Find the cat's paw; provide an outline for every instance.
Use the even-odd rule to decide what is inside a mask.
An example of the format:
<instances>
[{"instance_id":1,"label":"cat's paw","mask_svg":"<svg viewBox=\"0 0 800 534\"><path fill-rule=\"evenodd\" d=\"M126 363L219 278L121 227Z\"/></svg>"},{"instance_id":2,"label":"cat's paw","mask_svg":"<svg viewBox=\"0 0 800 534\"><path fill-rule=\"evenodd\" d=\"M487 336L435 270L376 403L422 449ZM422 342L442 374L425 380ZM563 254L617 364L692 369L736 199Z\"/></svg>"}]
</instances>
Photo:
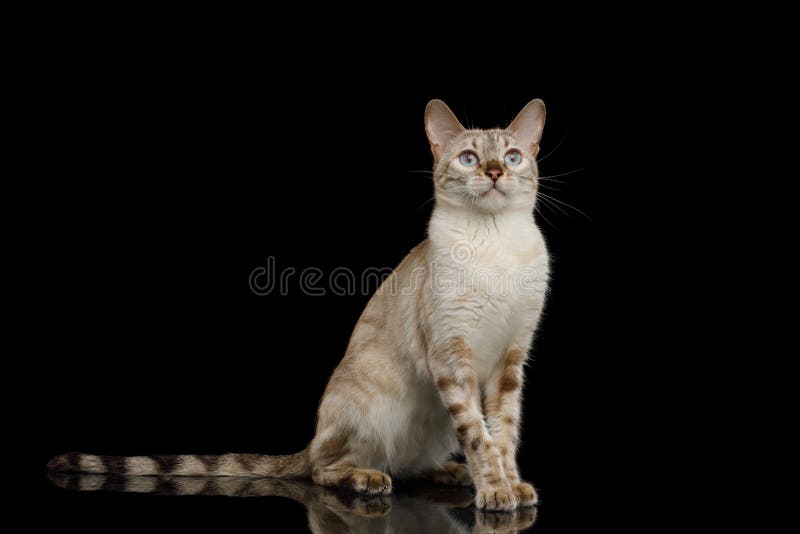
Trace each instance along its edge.
<instances>
[{"instance_id":1,"label":"cat's paw","mask_svg":"<svg viewBox=\"0 0 800 534\"><path fill-rule=\"evenodd\" d=\"M475 527L473 532L483 534L516 534L527 529L533 525L536 519L536 508L524 508L511 512L493 512L476 510L475 519Z\"/></svg>"},{"instance_id":2,"label":"cat's paw","mask_svg":"<svg viewBox=\"0 0 800 534\"><path fill-rule=\"evenodd\" d=\"M392 507L390 495L384 495L370 496L354 494L346 490L334 490L326 488L316 487L313 492L313 496L315 503L322 506L327 509L335 511L367 518L380 517L388 515Z\"/></svg>"},{"instance_id":3,"label":"cat's paw","mask_svg":"<svg viewBox=\"0 0 800 534\"><path fill-rule=\"evenodd\" d=\"M512 488L520 506L524 507L535 506L538 502L538 496L536 490L530 483L523 482L512 483Z\"/></svg>"},{"instance_id":4,"label":"cat's paw","mask_svg":"<svg viewBox=\"0 0 800 534\"><path fill-rule=\"evenodd\" d=\"M475 500L476 507L481 510L498 511L509 511L514 510L517 506L518 500L511 486L507 482L493 485L485 485L478 489Z\"/></svg>"},{"instance_id":5,"label":"cat's paw","mask_svg":"<svg viewBox=\"0 0 800 534\"><path fill-rule=\"evenodd\" d=\"M361 517L370 518L387 516L392 509L391 500L391 496L384 495L354 499L350 504L350 512Z\"/></svg>"},{"instance_id":6,"label":"cat's paw","mask_svg":"<svg viewBox=\"0 0 800 534\"><path fill-rule=\"evenodd\" d=\"M350 482L351 486L355 491L371 495L387 495L391 493L392 489L392 480L388 475L380 471L369 469L356 469L350 477Z\"/></svg>"},{"instance_id":7,"label":"cat's paw","mask_svg":"<svg viewBox=\"0 0 800 534\"><path fill-rule=\"evenodd\" d=\"M516 528L521 531L530 527L535 523L538 511L536 507L523 507L517 509L515 512Z\"/></svg>"}]
</instances>

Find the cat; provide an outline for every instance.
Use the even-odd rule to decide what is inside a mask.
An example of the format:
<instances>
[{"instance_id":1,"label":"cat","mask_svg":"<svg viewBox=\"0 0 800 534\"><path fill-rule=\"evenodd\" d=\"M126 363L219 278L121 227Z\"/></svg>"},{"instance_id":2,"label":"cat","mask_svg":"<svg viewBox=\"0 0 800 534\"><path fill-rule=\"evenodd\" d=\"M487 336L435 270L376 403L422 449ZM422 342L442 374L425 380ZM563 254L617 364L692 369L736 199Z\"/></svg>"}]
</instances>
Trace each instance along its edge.
<instances>
[{"instance_id":1,"label":"cat","mask_svg":"<svg viewBox=\"0 0 800 534\"><path fill-rule=\"evenodd\" d=\"M475 506L484 510L509 510L538 503L535 487L521 480L516 462L524 369L545 301L549 275L549 259L543 237L533 218L539 182L536 158L545 120L545 105L539 99L529 102L506 129L465 129L444 102L432 99L426 107L424 125L434 160L433 175L435 202L426 240L413 249L373 295L355 326L344 357L329 380L319 407L316 434L306 449L293 455L271 456L257 454L179 455L123 457L68 453L57 456L48 463L49 470L138 475L184 475L310 477L317 485L348 488L372 496L392 493L392 477L422 477L437 483L475 487ZM467 464L448 461L459 451L464 453Z\"/></svg>"}]
</instances>

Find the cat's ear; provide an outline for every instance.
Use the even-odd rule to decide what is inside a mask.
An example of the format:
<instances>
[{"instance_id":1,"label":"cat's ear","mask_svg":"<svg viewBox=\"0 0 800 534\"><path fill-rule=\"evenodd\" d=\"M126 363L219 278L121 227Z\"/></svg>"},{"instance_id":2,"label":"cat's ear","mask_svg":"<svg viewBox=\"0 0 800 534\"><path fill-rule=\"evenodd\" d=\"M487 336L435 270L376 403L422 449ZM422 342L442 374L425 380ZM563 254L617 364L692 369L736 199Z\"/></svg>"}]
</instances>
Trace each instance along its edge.
<instances>
[{"instance_id":1,"label":"cat's ear","mask_svg":"<svg viewBox=\"0 0 800 534\"><path fill-rule=\"evenodd\" d=\"M545 106L543 101L538 98L529 102L520 112L508 127L508 130L512 132L518 141L530 148L534 157L538 152L545 120Z\"/></svg>"},{"instance_id":2,"label":"cat's ear","mask_svg":"<svg viewBox=\"0 0 800 534\"><path fill-rule=\"evenodd\" d=\"M425 129L435 161L440 158L450 141L465 130L448 106L442 100L434 99L427 104L425 111Z\"/></svg>"}]
</instances>

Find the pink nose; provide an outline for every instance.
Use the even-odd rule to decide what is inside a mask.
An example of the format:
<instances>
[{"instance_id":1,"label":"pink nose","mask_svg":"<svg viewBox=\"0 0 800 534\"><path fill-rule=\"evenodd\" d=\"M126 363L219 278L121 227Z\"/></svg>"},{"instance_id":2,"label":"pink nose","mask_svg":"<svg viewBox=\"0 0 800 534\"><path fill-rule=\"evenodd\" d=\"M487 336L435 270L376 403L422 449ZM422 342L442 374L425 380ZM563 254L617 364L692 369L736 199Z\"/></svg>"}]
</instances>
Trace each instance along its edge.
<instances>
[{"instance_id":1,"label":"pink nose","mask_svg":"<svg viewBox=\"0 0 800 534\"><path fill-rule=\"evenodd\" d=\"M495 182L503 175L502 170L497 168L489 168L491 169L487 169L486 174L488 176Z\"/></svg>"}]
</instances>

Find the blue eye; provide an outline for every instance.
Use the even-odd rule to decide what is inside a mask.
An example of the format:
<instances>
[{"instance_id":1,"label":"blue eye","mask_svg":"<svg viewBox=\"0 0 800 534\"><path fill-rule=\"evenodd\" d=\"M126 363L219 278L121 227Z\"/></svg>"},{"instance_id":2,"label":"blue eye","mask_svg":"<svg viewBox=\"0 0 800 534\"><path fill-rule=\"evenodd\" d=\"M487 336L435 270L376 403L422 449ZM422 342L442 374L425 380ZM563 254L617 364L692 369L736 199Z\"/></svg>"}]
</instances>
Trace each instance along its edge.
<instances>
[{"instance_id":1,"label":"blue eye","mask_svg":"<svg viewBox=\"0 0 800 534\"><path fill-rule=\"evenodd\" d=\"M510 150L505 156L504 160L507 165L512 166L516 166L521 163L522 157L519 152L515 150Z\"/></svg>"},{"instance_id":2,"label":"blue eye","mask_svg":"<svg viewBox=\"0 0 800 534\"><path fill-rule=\"evenodd\" d=\"M474 152L470 151L466 151L459 156L459 160L463 165L468 166L475 166L478 162L478 156Z\"/></svg>"}]
</instances>

